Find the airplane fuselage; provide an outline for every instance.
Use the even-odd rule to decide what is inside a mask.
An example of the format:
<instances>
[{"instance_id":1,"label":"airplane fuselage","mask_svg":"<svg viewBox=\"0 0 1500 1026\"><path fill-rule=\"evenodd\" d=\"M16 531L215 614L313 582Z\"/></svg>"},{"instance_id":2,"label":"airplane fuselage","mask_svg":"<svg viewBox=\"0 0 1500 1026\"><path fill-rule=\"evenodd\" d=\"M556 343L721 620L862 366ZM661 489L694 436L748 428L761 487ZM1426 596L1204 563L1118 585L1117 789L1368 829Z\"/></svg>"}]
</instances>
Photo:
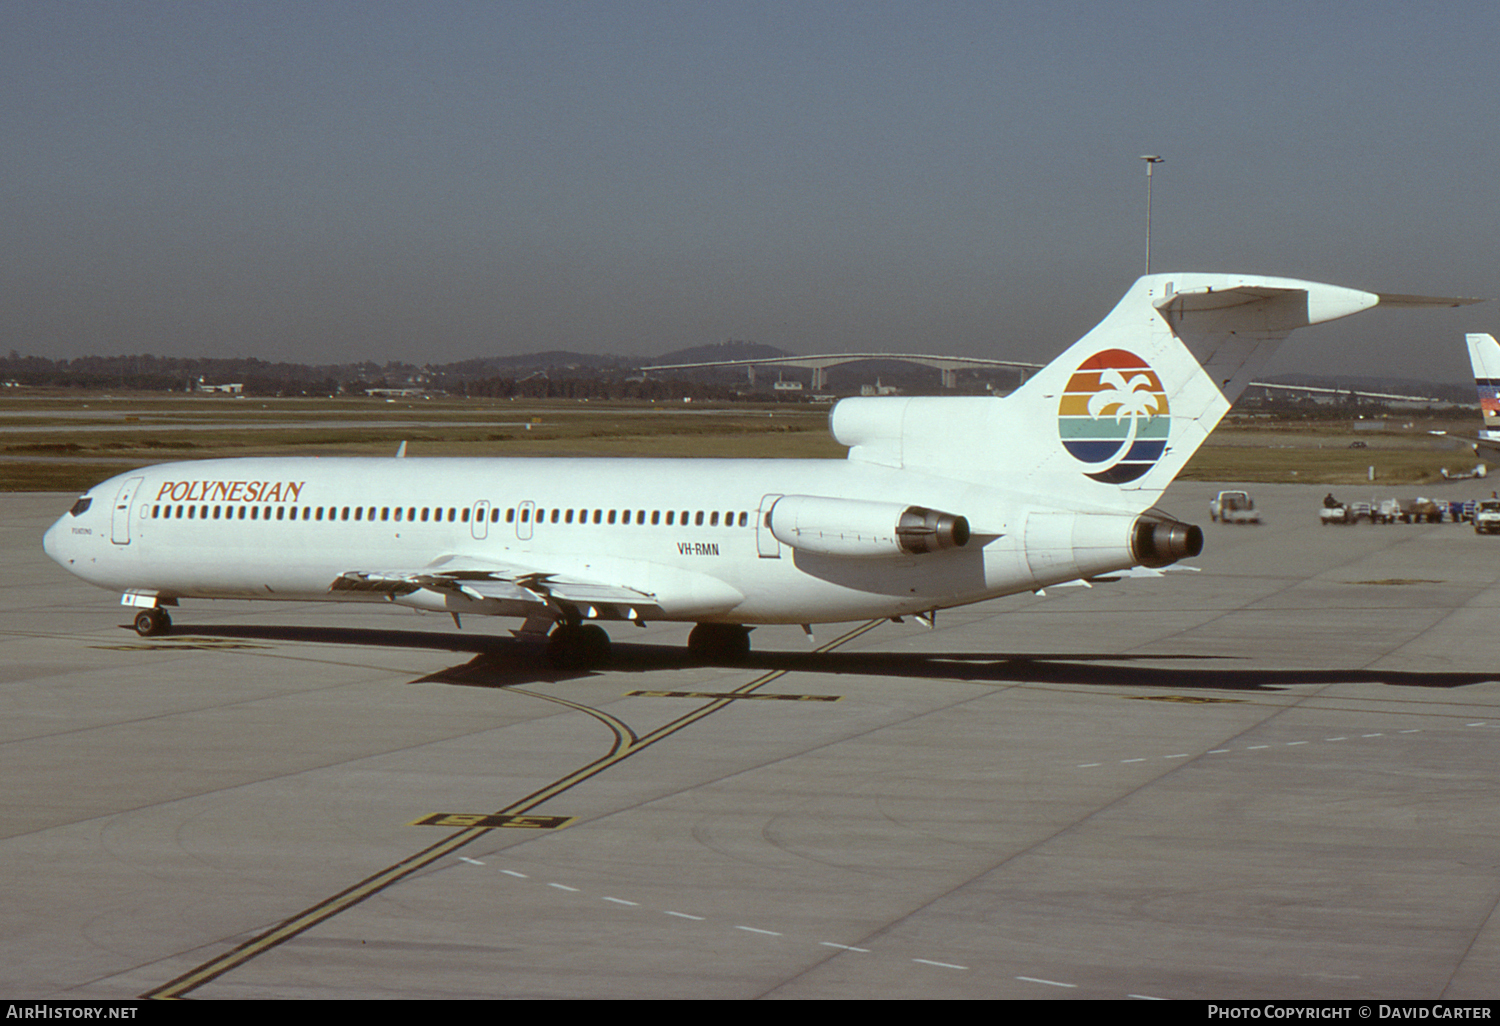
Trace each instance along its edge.
<instances>
[{"instance_id":1,"label":"airplane fuselage","mask_svg":"<svg viewBox=\"0 0 1500 1026\"><path fill-rule=\"evenodd\" d=\"M391 601L391 595L331 588L348 571L419 567L446 560L545 567L550 574L621 583L651 598L660 611L651 618L748 624L830 622L919 612L1031 589L1081 575L1075 566L1036 573L1017 544L1017 504L1003 493L974 484L837 460L716 460L292 458L207 461L159 465L122 475L91 489L87 511L61 518L44 539L46 551L78 576L103 588L173 598ZM833 495L845 500L906 503L964 512L975 524L969 544L947 551L857 559L795 549L772 536L765 512L786 494ZM1114 565L1090 565L1094 574L1132 564L1124 544ZM418 607L457 610L465 604L444 599ZM1131 517L1118 517L1122 540Z\"/></svg>"}]
</instances>

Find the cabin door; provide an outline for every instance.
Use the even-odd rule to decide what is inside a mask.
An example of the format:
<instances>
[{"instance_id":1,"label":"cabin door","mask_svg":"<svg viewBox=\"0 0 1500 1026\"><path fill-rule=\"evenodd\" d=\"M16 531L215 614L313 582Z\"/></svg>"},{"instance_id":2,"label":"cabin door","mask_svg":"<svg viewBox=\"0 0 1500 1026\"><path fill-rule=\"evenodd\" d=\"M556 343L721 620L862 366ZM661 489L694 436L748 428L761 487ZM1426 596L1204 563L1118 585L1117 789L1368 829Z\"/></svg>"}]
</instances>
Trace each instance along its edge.
<instances>
[{"instance_id":1,"label":"cabin door","mask_svg":"<svg viewBox=\"0 0 1500 1026\"><path fill-rule=\"evenodd\" d=\"M143 477L133 477L125 481L116 496L112 515L112 540L115 544L124 545L130 543L130 512L138 490L144 481Z\"/></svg>"},{"instance_id":2,"label":"cabin door","mask_svg":"<svg viewBox=\"0 0 1500 1026\"><path fill-rule=\"evenodd\" d=\"M771 532L769 520L772 508L782 496L778 494L768 494L763 497L758 513L756 536L758 554L760 558L780 558L780 543Z\"/></svg>"}]
</instances>

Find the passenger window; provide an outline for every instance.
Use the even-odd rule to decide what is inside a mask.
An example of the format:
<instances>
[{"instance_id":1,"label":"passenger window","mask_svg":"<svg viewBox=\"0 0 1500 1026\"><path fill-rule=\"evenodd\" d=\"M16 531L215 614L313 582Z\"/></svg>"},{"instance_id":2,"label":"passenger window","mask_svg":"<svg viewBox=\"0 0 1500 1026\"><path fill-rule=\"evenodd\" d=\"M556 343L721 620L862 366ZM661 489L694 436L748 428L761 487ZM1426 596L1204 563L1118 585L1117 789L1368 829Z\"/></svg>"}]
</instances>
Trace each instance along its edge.
<instances>
[{"instance_id":1,"label":"passenger window","mask_svg":"<svg viewBox=\"0 0 1500 1026\"><path fill-rule=\"evenodd\" d=\"M660 510L652 510L651 521L652 526L657 526L660 522Z\"/></svg>"},{"instance_id":2,"label":"passenger window","mask_svg":"<svg viewBox=\"0 0 1500 1026\"><path fill-rule=\"evenodd\" d=\"M559 521L560 510L555 508L551 511L550 518L550 522L556 525Z\"/></svg>"},{"instance_id":3,"label":"passenger window","mask_svg":"<svg viewBox=\"0 0 1500 1026\"><path fill-rule=\"evenodd\" d=\"M704 511L697 511L695 519L695 526L703 526L704 520Z\"/></svg>"},{"instance_id":4,"label":"passenger window","mask_svg":"<svg viewBox=\"0 0 1500 1026\"><path fill-rule=\"evenodd\" d=\"M611 509L608 514L608 523L612 525L616 522L617 511Z\"/></svg>"},{"instance_id":5,"label":"passenger window","mask_svg":"<svg viewBox=\"0 0 1500 1026\"><path fill-rule=\"evenodd\" d=\"M574 517L574 510L570 508L565 512L564 522L567 524L572 524Z\"/></svg>"},{"instance_id":6,"label":"passenger window","mask_svg":"<svg viewBox=\"0 0 1500 1026\"><path fill-rule=\"evenodd\" d=\"M714 527L718 527L719 515L718 511L712 511L710 517L709 526Z\"/></svg>"},{"instance_id":7,"label":"passenger window","mask_svg":"<svg viewBox=\"0 0 1500 1026\"><path fill-rule=\"evenodd\" d=\"M506 523L513 523L515 516L515 508L506 509Z\"/></svg>"},{"instance_id":8,"label":"passenger window","mask_svg":"<svg viewBox=\"0 0 1500 1026\"><path fill-rule=\"evenodd\" d=\"M358 521L362 520L363 508L356 507L354 510L354 519Z\"/></svg>"}]
</instances>

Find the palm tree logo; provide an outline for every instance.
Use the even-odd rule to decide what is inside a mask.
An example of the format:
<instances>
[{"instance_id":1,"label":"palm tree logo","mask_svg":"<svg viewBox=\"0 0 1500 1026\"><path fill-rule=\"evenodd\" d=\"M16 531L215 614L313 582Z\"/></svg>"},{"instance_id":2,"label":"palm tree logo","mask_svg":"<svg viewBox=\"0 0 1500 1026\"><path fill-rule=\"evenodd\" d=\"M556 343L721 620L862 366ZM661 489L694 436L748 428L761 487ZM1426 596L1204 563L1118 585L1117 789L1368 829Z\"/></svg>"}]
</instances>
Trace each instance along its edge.
<instances>
[{"instance_id":1,"label":"palm tree logo","mask_svg":"<svg viewBox=\"0 0 1500 1026\"><path fill-rule=\"evenodd\" d=\"M1102 388L1089 398L1088 409L1090 416L1096 419L1114 410L1116 424L1129 417L1128 436L1123 444L1126 448L1135 441L1140 417L1159 412L1158 397L1153 388L1152 378L1145 374L1136 374L1127 381L1119 368L1109 368L1100 374Z\"/></svg>"},{"instance_id":2,"label":"palm tree logo","mask_svg":"<svg viewBox=\"0 0 1500 1026\"><path fill-rule=\"evenodd\" d=\"M1085 475L1100 482L1117 484L1137 479L1152 469L1165 451L1170 425L1167 396L1158 376L1144 360L1126 350L1105 350L1084 361L1070 379L1059 405L1059 429L1064 448L1078 460L1090 466Z\"/></svg>"}]
</instances>

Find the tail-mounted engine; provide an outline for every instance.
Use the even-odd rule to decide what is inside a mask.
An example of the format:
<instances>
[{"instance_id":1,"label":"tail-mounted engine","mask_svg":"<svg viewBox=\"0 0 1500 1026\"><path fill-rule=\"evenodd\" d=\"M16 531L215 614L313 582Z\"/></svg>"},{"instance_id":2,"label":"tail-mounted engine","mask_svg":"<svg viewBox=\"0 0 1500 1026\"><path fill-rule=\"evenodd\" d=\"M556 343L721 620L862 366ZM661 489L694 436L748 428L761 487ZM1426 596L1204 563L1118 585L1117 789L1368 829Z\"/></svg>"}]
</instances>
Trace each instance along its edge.
<instances>
[{"instance_id":1,"label":"tail-mounted engine","mask_svg":"<svg viewBox=\"0 0 1500 1026\"><path fill-rule=\"evenodd\" d=\"M1036 511L1027 515L1024 531L1024 558L1033 579L1040 585L1094 577L1138 566L1159 568L1202 553L1203 534L1199 527L1154 515L1098 514Z\"/></svg>"},{"instance_id":2,"label":"tail-mounted engine","mask_svg":"<svg viewBox=\"0 0 1500 1026\"><path fill-rule=\"evenodd\" d=\"M768 516L768 527L775 538L796 550L826 555L860 557L909 556L965 547L970 537L969 524L965 517L919 506L814 496L786 495L777 500Z\"/></svg>"},{"instance_id":3,"label":"tail-mounted engine","mask_svg":"<svg viewBox=\"0 0 1500 1026\"><path fill-rule=\"evenodd\" d=\"M1160 568L1174 563L1181 559L1195 557L1203 551L1203 532L1198 526L1170 520L1155 520L1142 516L1135 521L1132 537L1131 551L1137 563L1152 568Z\"/></svg>"}]
</instances>

